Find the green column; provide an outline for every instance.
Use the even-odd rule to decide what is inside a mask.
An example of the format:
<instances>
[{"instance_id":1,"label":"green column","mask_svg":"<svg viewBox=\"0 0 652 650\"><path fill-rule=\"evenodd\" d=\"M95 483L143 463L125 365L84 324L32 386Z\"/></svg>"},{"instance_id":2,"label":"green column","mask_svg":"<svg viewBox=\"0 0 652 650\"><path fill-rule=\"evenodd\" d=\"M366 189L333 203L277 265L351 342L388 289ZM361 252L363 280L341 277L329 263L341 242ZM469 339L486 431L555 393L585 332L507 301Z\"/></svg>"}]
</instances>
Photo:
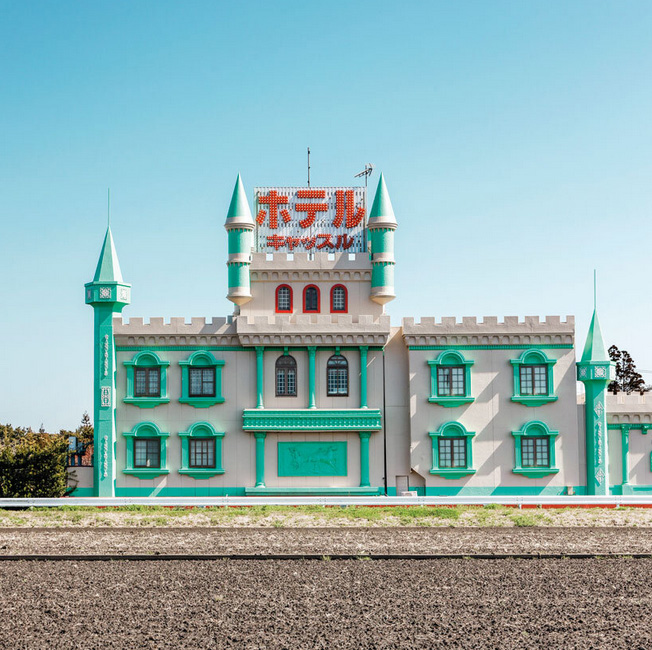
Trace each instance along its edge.
<instances>
[{"instance_id":1,"label":"green column","mask_svg":"<svg viewBox=\"0 0 652 650\"><path fill-rule=\"evenodd\" d=\"M315 400L316 386L315 378L316 370L316 365L315 361L316 357L316 347L312 346L308 346L309 364L309 409L316 409L316 398Z\"/></svg>"},{"instance_id":2,"label":"green column","mask_svg":"<svg viewBox=\"0 0 652 650\"><path fill-rule=\"evenodd\" d=\"M591 495L609 495L608 451L607 442L607 427L605 401L605 397L607 382L603 380L584 381L586 393L586 437L587 493Z\"/></svg>"},{"instance_id":3,"label":"green column","mask_svg":"<svg viewBox=\"0 0 652 650\"><path fill-rule=\"evenodd\" d=\"M266 432L255 432L254 434L256 442L256 480L255 487L265 487L265 482L264 478L265 472L265 446Z\"/></svg>"},{"instance_id":4,"label":"green column","mask_svg":"<svg viewBox=\"0 0 652 650\"><path fill-rule=\"evenodd\" d=\"M367 385L368 380L367 371L367 362L368 346L360 346L360 368L361 372L360 377L360 408L368 408Z\"/></svg>"},{"instance_id":5,"label":"green column","mask_svg":"<svg viewBox=\"0 0 652 650\"><path fill-rule=\"evenodd\" d=\"M629 468L628 463L629 441L629 435L630 427L626 425L621 425L621 443L622 465L622 487L623 485L622 493L624 494L629 482Z\"/></svg>"},{"instance_id":6,"label":"green column","mask_svg":"<svg viewBox=\"0 0 652 650\"><path fill-rule=\"evenodd\" d=\"M116 475L114 458L115 426L115 363L113 325L113 304L94 307L94 327L95 331L94 344L94 442L94 495L100 497L115 497L115 481Z\"/></svg>"},{"instance_id":7,"label":"green column","mask_svg":"<svg viewBox=\"0 0 652 650\"><path fill-rule=\"evenodd\" d=\"M360 442L360 487L370 487L369 451L369 441L371 432L359 432Z\"/></svg>"},{"instance_id":8,"label":"green column","mask_svg":"<svg viewBox=\"0 0 652 650\"><path fill-rule=\"evenodd\" d=\"M264 347L260 346L256 348L256 358L257 400L257 404L256 408L260 409L264 408L264 400L263 396L264 384L264 379L263 375L264 369L263 359Z\"/></svg>"}]
</instances>

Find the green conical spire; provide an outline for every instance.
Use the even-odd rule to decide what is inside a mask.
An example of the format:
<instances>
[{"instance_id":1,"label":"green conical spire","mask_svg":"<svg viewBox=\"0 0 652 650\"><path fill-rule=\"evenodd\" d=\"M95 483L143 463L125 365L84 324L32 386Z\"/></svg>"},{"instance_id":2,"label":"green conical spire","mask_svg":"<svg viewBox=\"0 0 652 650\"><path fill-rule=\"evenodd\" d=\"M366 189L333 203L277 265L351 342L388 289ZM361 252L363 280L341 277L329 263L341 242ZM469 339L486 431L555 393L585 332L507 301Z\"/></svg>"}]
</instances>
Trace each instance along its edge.
<instances>
[{"instance_id":1,"label":"green conical spire","mask_svg":"<svg viewBox=\"0 0 652 650\"><path fill-rule=\"evenodd\" d=\"M369 217L370 220L385 221L393 223L396 223L396 221L392 205L384 178L384 175L381 173L374 200Z\"/></svg>"},{"instance_id":2,"label":"green conical spire","mask_svg":"<svg viewBox=\"0 0 652 650\"><path fill-rule=\"evenodd\" d=\"M240 174L238 174L227 216L227 223L232 220L253 222L251 213Z\"/></svg>"},{"instance_id":3,"label":"green conical spire","mask_svg":"<svg viewBox=\"0 0 652 650\"><path fill-rule=\"evenodd\" d=\"M122 283L123 281L117 254L115 248L110 227L108 227L103 244L94 277L92 282L117 282Z\"/></svg>"},{"instance_id":4,"label":"green conical spire","mask_svg":"<svg viewBox=\"0 0 652 650\"><path fill-rule=\"evenodd\" d=\"M594 311L581 361L584 362L590 361L607 362L611 361L605 349L597 313L597 310Z\"/></svg>"}]
</instances>

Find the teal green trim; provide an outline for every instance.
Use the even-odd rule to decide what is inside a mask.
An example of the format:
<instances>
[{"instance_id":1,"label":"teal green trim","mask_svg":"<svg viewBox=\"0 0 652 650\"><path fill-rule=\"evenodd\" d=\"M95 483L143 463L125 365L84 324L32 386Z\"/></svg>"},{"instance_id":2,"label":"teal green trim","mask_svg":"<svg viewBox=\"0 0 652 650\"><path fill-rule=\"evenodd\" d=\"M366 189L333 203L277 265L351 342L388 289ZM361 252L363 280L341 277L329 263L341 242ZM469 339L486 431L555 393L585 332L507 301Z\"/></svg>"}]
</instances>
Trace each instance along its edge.
<instances>
[{"instance_id":1,"label":"teal green trim","mask_svg":"<svg viewBox=\"0 0 652 650\"><path fill-rule=\"evenodd\" d=\"M253 226L253 220L240 174L238 174L232 195L227 215L227 220L239 218L249 221Z\"/></svg>"},{"instance_id":2,"label":"teal green trim","mask_svg":"<svg viewBox=\"0 0 652 650\"><path fill-rule=\"evenodd\" d=\"M182 374L180 403L185 403L197 408L204 408L223 403L225 400L222 394L222 370L225 364L225 360L218 360L208 351L203 350L201 351L195 351L187 360L183 360L179 362ZM189 397L189 367L215 368L215 397Z\"/></svg>"},{"instance_id":3,"label":"teal green trim","mask_svg":"<svg viewBox=\"0 0 652 650\"><path fill-rule=\"evenodd\" d=\"M433 486L425 488L425 492L424 496L475 496L479 497L502 496L562 496L568 494L568 489L565 485L557 486L485 486L481 487L455 486L446 485L448 486ZM579 496L586 495L586 486L572 486L574 494Z\"/></svg>"},{"instance_id":4,"label":"teal green trim","mask_svg":"<svg viewBox=\"0 0 652 650\"><path fill-rule=\"evenodd\" d=\"M310 487L303 488L299 487L257 487L253 488L245 488L245 496L298 496L302 495L311 496L371 496L384 494L384 489L381 487L341 487L343 488L326 487L322 488Z\"/></svg>"},{"instance_id":5,"label":"teal green trim","mask_svg":"<svg viewBox=\"0 0 652 650\"><path fill-rule=\"evenodd\" d=\"M187 352L203 350L214 352L218 351L235 352L249 351L252 348L247 348L240 346L199 346L195 345L181 346L178 345L174 346L157 345L153 348L150 346L116 346L116 351L121 352L135 352L154 349L157 351L176 351Z\"/></svg>"},{"instance_id":6,"label":"teal green trim","mask_svg":"<svg viewBox=\"0 0 652 650\"><path fill-rule=\"evenodd\" d=\"M115 282L122 283L123 281L118 258L112 236L110 227L108 226L93 280L94 283Z\"/></svg>"},{"instance_id":7,"label":"teal green trim","mask_svg":"<svg viewBox=\"0 0 652 650\"><path fill-rule=\"evenodd\" d=\"M76 487L69 496L76 497L91 497L95 496L94 492L94 488L90 487Z\"/></svg>"},{"instance_id":8,"label":"teal green trim","mask_svg":"<svg viewBox=\"0 0 652 650\"><path fill-rule=\"evenodd\" d=\"M513 369L514 393L510 400L521 403L530 407L537 407L557 400L558 398L554 393L554 377L553 368L556 363L556 359L547 357L545 353L539 348L532 348L524 351L518 359L510 359ZM547 369L547 393L544 395L529 395L521 394L520 377L520 371L521 367L529 365L545 365Z\"/></svg>"},{"instance_id":9,"label":"teal green trim","mask_svg":"<svg viewBox=\"0 0 652 650\"><path fill-rule=\"evenodd\" d=\"M312 441L279 441L277 445L278 463L278 477L341 476L347 476L347 441L326 441L322 442Z\"/></svg>"},{"instance_id":10,"label":"teal green trim","mask_svg":"<svg viewBox=\"0 0 652 650\"><path fill-rule=\"evenodd\" d=\"M245 496L245 487L217 487L209 486L203 483L198 483L191 487L162 487L158 486L154 487L116 487L116 497L176 497Z\"/></svg>"},{"instance_id":11,"label":"teal green trim","mask_svg":"<svg viewBox=\"0 0 652 650\"><path fill-rule=\"evenodd\" d=\"M152 422L140 422L131 431L122 433L126 440L126 454L125 467L121 470L125 474L132 475L142 479L150 479L157 476L170 473L167 467L167 445L166 441L170 434L166 432L162 432L156 424ZM148 438L158 438L160 445L160 468L144 468L134 467L134 440L139 437Z\"/></svg>"},{"instance_id":12,"label":"teal green trim","mask_svg":"<svg viewBox=\"0 0 652 650\"><path fill-rule=\"evenodd\" d=\"M360 487L363 488L370 487L370 473L369 450L369 439L372 432L359 432L360 444Z\"/></svg>"},{"instance_id":13,"label":"teal green trim","mask_svg":"<svg viewBox=\"0 0 652 650\"><path fill-rule=\"evenodd\" d=\"M312 346L308 346L309 366L309 380L308 384L309 392L309 409L315 409L316 407L316 347Z\"/></svg>"},{"instance_id":14,"label":"teal green trim","mask_svg":"<svg viewBox=\"0 0 652 650\"><path fill-rule=\"evenodd\" d=\"M516 431L512 431L515 441L515 465L511 472L531 478L536 478L547 475L557 473L559 469L555 467L556 463L555 450L555 439L559 432L551 430L543 421L534 420L527 423L520 429ZM546 437L548 440L548 453L549 465L546 467L523 467L522 460L522 439L525 437Z\"/></svg>"},{"instance_id":15,"label":"teal green trim","mask_svg":"<svg viewBox=\"0 0 652 650\"><path fill-rule=\"evenodd\" d=\"M371 210L369 214L369 219L377 219L384 218L394 222L396 221L392 205L384 178L384 175L381 173L375 195Z\"/></svg>"},{"instance_id":16,"label":"teal green trim","mask_svg":"<svg viewBox=\"0 0 652 650\"><path fill-rule=\"evenodd\" d=\"M179 432L179 436L181 440L181 466L177 473L189 476L196 479L206 479L225 472L222 465L222 443L225 433L216 431L210 423L206 422L197 422L190 426L187 431ZM189 440L193 438L213 439L215 442L215 466L212 468L196 468L190 467Z\"/></svg>"},{"instance_id":17,"label":"teal green trim","mask_svg":"<svg viewBox=\"0 0 652 650\"><path fill-rule=\"evenodd\" d=\"M244 409L243 414L243 430L249 431L374 431L382 428L380 409L254 409Z\"/></svg>"},{"instance_id":18,"label":"teal green trim","mask_svg":"<svg viewBox=\"0 0 652 650\"><path fill-rule=\"evenodd\" d=\"M408 350L420 351L455 349L462 350L513 350L536 349L544 350L549 349L573 349L573 344L503 344L471 345L452 345L422 345L408 346Z\"/></svg>"},{"instance_id":19,"label":"teal green trim","mask_svg":"<svg viewBox=\"0 0 652 650\"><path fill-rule=\"evenodd\" d=\"M257 393L257 409L264 409L264 347L259 346L255 348L256 354L256 371Z\"/></svg>"},{"instance_id":20,"label":"teal green trim","mask_svg":"<svg viewBox=\"0 0 652 650\"><path fill-rule=\"evenodd\" d=\"M434 360L428 360L427 362L430 367L431 375L429 402L438 404L445 407L456 407L473 402L471 387L471 367L475 362L472 360L467 360L459 351L452 349L444 351ZM464 379L465 395L439 395L438 390L438 379L437 381L438 368L448 366L461 366L464 370Z\"/></svg>"},{"instance_id":21,"label":"teal green trim","mask_svg":"<svg viewBox=\"0 0 652 650\"><path fill-rule=\"evenodd\" d=\"M610 360L604 345L598 318L597 310L594 310L581 360L582 363L589 362L609 362Z\"/></svg>"},{"instance_id":22,"label":"teal green trim","mask_svg":"<svg viewBox=\"0 0 652 650\"><path fill-rule=\"evenodd\" d=\"M151 349L147 349L136 354L132 359L123 361L126 371L127 378L126 395L122 402L137 406L141 408L153 408L162 404L170 403L167 394L167 368L171 363L162 359ZM160 367L160 397L138 397L134 396L134 369L137 367Z\"/></svg>"},{"instance_id":23,"label":"teal green trim","mask_svg":"<svg viewBox=\"0 0 652 650\"><path fill-rule=\"evenodd\" d=\"M628 490L629 486L629 436L631 430L640 430L643 435L647 435L648 431L652 428L652 423L607 423L607 430L619 430L621 433L621 470L622 474L621 481L621 489L619 494L627 494L632 492ZM618 486L612 486L612 490L616 490ZM651 457L651 472L652 470L652 455Z\"/></svg>"},{"instance_id":24,"label":"teal green trim","mask_svg":"<svg viewBox=\"0 0 652 650\"><path fill-rule=\"evenodd\" d=\"M265 482L264 478L265 474L265 446L266 432L258 431L254 433L255 439L255 450L256 472L256 480L255 487L265 487Z\"/></svg>"},{"instance_id":25,"label":"teal green trim","mask_svg":"<svg viewBox=\"0 0 652 650\"><path fill-rule=\"evenodd\" d=\"M474 474L472 454L472 439L475 435L475 432L467 431L463 425L458 422L448 422L441 425L437 431L428 433L431 438L432 450L432 466L430 470L430 474L441 476L448 479L458 479L468 475ZM441 467L439 459L439 440L443 438L465 438L466 464L464 467Z\"/></svg>"},{"instance_id":26,"label":"teal green trim","mask_svg":"<svg viewBox=\"0 0 652 650\"><path fill-rule=\"evenodd\" d=\"M368 370L367 366L368 362L368 346L360 346L359 350L360 352L360 408L368 408Z\"/></svg>"}]
</instances>

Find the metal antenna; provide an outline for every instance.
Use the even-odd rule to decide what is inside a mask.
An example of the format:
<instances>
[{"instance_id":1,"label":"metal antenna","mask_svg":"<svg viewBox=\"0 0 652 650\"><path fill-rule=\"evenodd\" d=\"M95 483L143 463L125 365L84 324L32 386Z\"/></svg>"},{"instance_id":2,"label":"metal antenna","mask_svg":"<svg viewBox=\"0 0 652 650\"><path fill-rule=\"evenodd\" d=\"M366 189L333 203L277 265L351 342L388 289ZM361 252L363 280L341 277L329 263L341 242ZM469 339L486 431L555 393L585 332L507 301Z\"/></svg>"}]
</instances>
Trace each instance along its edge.
<instances>
[{"instance_id":1,"label":"metal antenna","mask_svg":"<svg viewBox=\"0 0 652 650\"><path fill-rule=\"evenodd\" d=\"M310 149L308 146L307 151L307 168L308 172L307 183L308 187L310 187Z\"/></svg>"},{"instance_id":2,"label":"metal antenna","mask_svg":"<svg viewBox=\"0 0 652 650\"><path fill-rule=\"evenodd\" d=\"M110 227L110 188L107 188L107 227Z\"/></svg>"},{"instance_id":3,"label":"metal antenna","mask_svg":"<svg viewBox=\"0 0 652 650\"><path fill-rule=\"evenodd\" d=\"M364 176L365 182L365 188L367 188L368 181L368 177L372 174L374 168L372 164L371 163L367 163L366 165L365 163L365 169L361 172L353 176L356 178Z\"/></svg>"}]
</instances>

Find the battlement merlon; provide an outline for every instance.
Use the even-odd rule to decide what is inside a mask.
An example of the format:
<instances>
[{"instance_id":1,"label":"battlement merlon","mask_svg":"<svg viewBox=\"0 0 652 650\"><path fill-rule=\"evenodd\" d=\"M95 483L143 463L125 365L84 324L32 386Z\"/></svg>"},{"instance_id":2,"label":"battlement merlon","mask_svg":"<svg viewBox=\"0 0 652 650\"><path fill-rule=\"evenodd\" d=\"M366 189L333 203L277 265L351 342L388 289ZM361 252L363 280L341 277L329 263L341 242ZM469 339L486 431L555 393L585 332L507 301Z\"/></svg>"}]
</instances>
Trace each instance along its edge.
<instances>
[{"instance_id":1,"label":"battlement merlon","mask_svg":"<svg viewBox=\"0 0 652 650\"><path fill-rule=\"evenodd\" d=\"M641 394L637 392L629 394L621 392L614 394L607 391L606 400L607 419L609 424L625 424L630 425L633 429L638 424L644 423L652 426L652 393L647 393Z\"/></svg>"},{"instance_id":2,"label":"battlement merlon","mask_svg":"<svg viewBox=\"0 0 652 650\"><path fill-rule=\"evenodd\" d=\"M283 252L265 253L252 253L251 271L289 270L294 271L309 270L307 271L324 270L371 270L371 262L369 253L354 253L340 252L332 253L317 251L312 255L305 252L287 253ZM329 259L329 255L333 255L333 259Z\"/></svg>"},{"instance_id":3,"label":"battlement merlon","mask_svg":"<svg viewBox=\"0 0 652 650\"><path fill-rule=\"evenodd\" d=\"M453 317L442 317L439 322L433 317L425 317L416 323L413 318L404 318L402 324L405 343L409 346L432 345L488 345L525 344L574 345L575 316L566 316L566 320L562 321L560 316L546 316L543 321L537 316L526 316L522 321L516 316L507 316L500 322L496 316L485 316L480 322L474 317L463 317L460 321Z\"/></svg>"}]
</instances>

